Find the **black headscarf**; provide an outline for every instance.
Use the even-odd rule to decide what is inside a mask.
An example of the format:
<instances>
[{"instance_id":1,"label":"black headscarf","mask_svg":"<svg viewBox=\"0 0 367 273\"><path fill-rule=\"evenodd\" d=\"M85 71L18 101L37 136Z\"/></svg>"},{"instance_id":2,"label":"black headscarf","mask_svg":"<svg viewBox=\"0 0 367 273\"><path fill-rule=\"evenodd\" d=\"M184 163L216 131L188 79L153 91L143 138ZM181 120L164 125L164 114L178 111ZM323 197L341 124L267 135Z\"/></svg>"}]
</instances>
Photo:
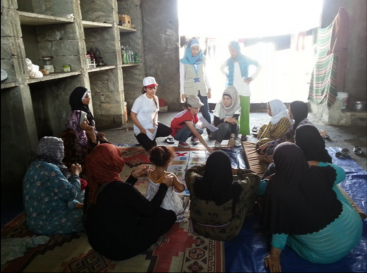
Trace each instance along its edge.
<instances>
[{"instance_id":1,"label":"black headscarf","mask_svg":"<svg viewBox=\"0 0 367 273\"><path fill-rule=\"evenodd\" d=\"M283 233L301 235L308 234L319 231L338 218L342 211L342 205L332 188L336 179L336 170L330 166L324 167L309 166L300 148L292 143L285 142L276 147L273 158L276 168L276 173L273 178L269 181L264 198L264 206L262 218L262 224L264 229L274 234L279 234Z\"/></svg>"},{"instance_id":2,"label":"black headscarf","mask_svg":"<svg viewBox=\"0 0 367 273\"><path fill-rule=\"evenodd\" d=\"M194 192L196 196L200 199L205 200L211 200L215 202L219 206L223 204L232 199L237 201L242 189L242 188L237 182L233 182L233 178L230 158L225 152L221 151L214 151L208 158L205 167L205 171L204 176L196 179L194 186Z\"/></svg>"},{"instance_id":3,"label":"black headscarf","mask_svg":"<svg viewBox=\"0 0 367 273\"><path fill-rule=\"evenodd\" d=\"M300 147L303 152L305 156L307 161L311 160L332 163L332 159L325 147L325 141L320 134L317 128L311 125L303 125L296 130L295 141L298 147Z\"/></svg>"},{"instance_id":4,"label":"black headscarf","mask_svg":"<svg viewBox=\"0 0 367 273\"><path fill-rule=\"evenodd\" d=\"M301 101L295 101L290 104L290 109L292 113L294 120L293 131L294 133L298 126L298 125L303 119L307 118L308 114L308 105L305 103Z\"/></svg>"},{"instance_id":5,"label":"black headscarf","mask_svg":"<svg viewBox=\"0 0 367 273\"><path fill-rule=\"evenodd\" d=\"M81 87L76 87L70 95L69 99L69 103L73 112L75 110L80 110L86 112L87 114L87 118L91 126L95 126L95 121L93 116L89 108L89 106L82 103L82 99L85 93L88 91L90 92L87 88L83 87L79 86Z\"/></svg>"}]
</instances>

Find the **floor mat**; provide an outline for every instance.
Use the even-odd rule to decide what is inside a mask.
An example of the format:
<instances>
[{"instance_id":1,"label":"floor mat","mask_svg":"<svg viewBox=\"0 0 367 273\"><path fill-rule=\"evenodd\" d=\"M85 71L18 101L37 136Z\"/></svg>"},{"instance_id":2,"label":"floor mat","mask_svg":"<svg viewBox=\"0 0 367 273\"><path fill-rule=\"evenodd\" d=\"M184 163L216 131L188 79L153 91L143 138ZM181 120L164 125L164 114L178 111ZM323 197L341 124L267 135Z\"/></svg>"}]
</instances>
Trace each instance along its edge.
<instances>
[{"instance_id":1,"label":"floor mat","mask_svg":"<svg viewBox=\"0 0 367 273\"><path fill-rule=\"evenodd\" d=\"M48 243L30 249L21 257L4 264L1 268L2 272L201 272L224 272L224 243L191 234L189 230L189 222L177 223L153 245L145 252L125 261L111 261L93 250L90 246L85 232L69 235L52 236ZM141 164L149 163L148 154L143 148L122 148L125 164L124 171L120 174L123 178L128 176L134 167ZM26 226L24 213L21 213L1 230L1 238L20 238L34 235ZM147 178L140 178L135 186L144 194L148 184Z\"/></svg>"},{"instance_id":2,"label":"floor mat","mask_svg":"<svg viewBox=\"0 0 367 273\"><path fill-rule=\"evenodd\" d=\"M268 272L264 265L264 257L269 254L271 237L263 234L259 222L259 210L257 209L254 214L246 218L240 234L234 239L225 243L226 265L226 272ZM335 263L326 265L314 264L303 259L291 249L286 246L281 255L282 272L367 272L367 253L366 249L367 243L367 220L363 220L363 234L360 243L347 256ZM327 148L329 153L333 159L333 163L343 168L347 175L346 179L340 185L349 195L364 213L367 213L367 199L366 195L367 189L367 173L354 161L349 156L344 159L335 158L335 153L341 150L338 148Z\"/></svg>"}]
</instances>

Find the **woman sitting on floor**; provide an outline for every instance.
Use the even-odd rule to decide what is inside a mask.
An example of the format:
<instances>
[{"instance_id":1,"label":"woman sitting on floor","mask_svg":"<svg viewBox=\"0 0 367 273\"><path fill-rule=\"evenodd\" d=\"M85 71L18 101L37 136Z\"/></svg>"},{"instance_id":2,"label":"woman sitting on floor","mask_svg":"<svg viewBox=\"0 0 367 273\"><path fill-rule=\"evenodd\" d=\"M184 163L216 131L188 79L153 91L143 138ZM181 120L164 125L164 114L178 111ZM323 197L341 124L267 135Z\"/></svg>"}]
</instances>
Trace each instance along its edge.
<instances>
[{"instance_id":1,"label":"woman sitting on floor","mask_svg":"<svg viewBox=\"0 0 367 273\"><path fill-rule=\"evenodd\" d=\"M78 195L81 191L81 183L79 175L82 170L80 164L71 164L71 175L69 181L66 177L70 175L67 168L62 162L64 151L63 141L59 138L46 136L40 140L37 149L37 155L33 160L26 173L23 182L23 200L26 220L28 228L33 232L37 234L47 235L66 234L82 231L82 212L83 204L77 200Z\"/></svg>"},{"instance_id":2,"label":"woman sitting on floor","mask_svg":"<svg viewBox=\"0 0 367 273\"><path fill-rule=\"evenodd\" d=\"M200 109L203 104L197 96L190 95L186 97L186 101L184 105L185 109L176 115L171 122L172 135L175 139L179 141L178 145L179 147L188 148L191 146L186 142L189 137L196 137L200 142L208 151L209 153L214 152L207 144L202 137L203 130L195 127L195 125L198 121L197 115Z\"/></svg>"},{"instance_id":3,"label":"woman sitting on floor","mask_svg":"<svg viewBox=\"0 0 367 273\"><path fill-rule=\"evenodd\" d=\"M268 102L267 109L269 116L271 116L271 120L267 125L265 124L261 127L258 133L258 137L259 141L256 145L256 149L258 149L260 154L259 156L259 160L264 160L270 163L272 160L272 154L275 147L280 143L285 141L285 136L287 132L291 129L291 123L285 106L282 101L276 99Z\"/></svg>"},{"instance_id":4,"label":"woman sitting on floor","mask_svg":"<svg viewBox=\"0 0 367 273\"><path fill-rule=\"evenodd\" d=\"M167 173L167 169L170 163L174 156L174 151L172 147L157 146L150 149L150 162L155 165L155 169L148 173L149 182L148 187L146 193L146 197L148 200L152 200L159 189L163 179L168 175L171 175L173 178L173 185L169 187L165 196L162 202L161 207L168 210L173 210L176 214L177 218L177 222L181 222L186 220L186 217L184 213L185 209L184 203L182 198L178 196L177 192L181 192L185 190L185 185L180 182L176 176L172 173Z\"/></svg>"},{"instance_id":5,"label":"woman sitting on floor","mask_svg":"<svg viewBox=\"0 0 367 273\"><path fill-rule=\"evenodd\" d=\"M171 129L166 125L162 123L158 122L158 114L159 108L158 97L155 95L157 90L158 85L154 77L145 77L143 80L143 84L142 93L135 101L132 107L130 116L134 124L134 134L138 142L148 151L153 147L157 145L156 138L159 137L168 137L171 133ZM174 143L172 138L167 138L166 142L172 144Z\"/></svg>"},{"instance_id":6,"label":"woman sitting on floor","mask_svg":"<svg viewBox=\"0 0 367 273\"><path fill-rule=\"evenodd\" d=\"M140 166L133 170L126 182L123 182L120 177L120 173L124 166L124 160L118 148L111 144L101 144L94 148L91 153L87 156L86 163L88 170L88 186L86 190L84 210L84 226L88 236L88 240L93 249L111 260L124 260L135 256L147 250L161 236L170 229L176 220L176 216L174 212L170 210L166 210L160 207L165 196L169 186L172 186L173 178L169 176L163 179L156 194L152 200L148 201L134 186L137 181L138 177L147 175L148 166Z\"/></svg>"},{"instance_id":7,"label":"woman sitting on floor","mask_svg":"<svg viewBox=\"0 0 367 273\"><path fill-rule=\"evenodd\" d=\"M345 172L340 167L333 165L323 167L309 166L307 161L301 149L292 143L282 143L275 148L274 155L274 160L276 168L276 174L270 179L265 191L262 218L263 228L272 234L271 249L270 254L265 259L265 265L273 272L281 272L280 255L286 244L302 257L310 262L324 264L334 263L342 258L359 243L362 233L362 222L360 217L353 209L350 204L335 194L333 187L345 179ZM259 194L263 194L260 189Z\"/></svg>"},{"instance_id":8,"label":"woman sitting on floor","mask_svg":"<svg viewBox=\"0 0 367 273\"><path fill-rule=\"evenodd\" d=\"M234 86L230 86L225 89L222 96L222 99L216 106L214 110L214 124L219 130L212 132L211 137L216 140L215 147L221 147L221 142L225 139L229 139L228 146L230 148L241 145L239 140L237 140L238 134L239 133L238 118L240 116L241 110L239 96L235 87Z\"/></svg>"},{"instance_id":9,"label":"woman sitting on floor","mask_svg":"<svg viewBox=\"0 0 367 273\"><path fill-rule=\"evenodd\" d=\"M193 230L198 234L216 240L228 240L237 236L241 230L243 222L248 212L253 208L259 183L259 177L254 174L248 174L245 180L234 182L233 178L230 158L224 151L215 151L209 156L205 166L194 166L187 170L185 176L185 180L190 193L190 217L192 222Z\"/></svg>"}]
</instances>

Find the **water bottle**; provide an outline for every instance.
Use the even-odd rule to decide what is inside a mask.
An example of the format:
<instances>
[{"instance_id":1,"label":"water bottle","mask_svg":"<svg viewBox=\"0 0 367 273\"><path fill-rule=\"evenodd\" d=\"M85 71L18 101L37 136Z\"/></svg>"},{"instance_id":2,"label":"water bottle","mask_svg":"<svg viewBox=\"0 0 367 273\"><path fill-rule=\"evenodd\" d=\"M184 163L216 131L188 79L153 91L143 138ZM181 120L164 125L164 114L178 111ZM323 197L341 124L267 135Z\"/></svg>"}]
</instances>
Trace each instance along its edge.
<instances>
[{"instance_id":1,"label":"water bottle","mask_svg":"<svg viewBox=\"0 0 367 273\"><path fill-rule=\"evenodd\" d=\"M134 55L134 63L137 64L139 63L139 57L137 51Z\"/></svg>"},{"instance_id":2,"label":"water bottle","mask_svg":"<svg viewBox=\"0 0 367 273\"><path fill-rule=\"evenodd\" d=\"M129 54L130 50L128 46L126 46L125 49L125 59L124 63L127 64L129 64Z\"/></svg>"},{"instance_id":3,"label":"water bottle","mask_svg":"<svg viewBox=\"0 0 367 273\"><path fill-rule=\"evenodd\" d=\"M130 64L134 63L134 54L133 50L130 49L130 50L129 54L130 52L129 57L129 62Z\"/></svg>"},{"instance_id":4,"label":"water bottle","mask_svg":"<svg viewBox=\"0 0 367 273\"><path fill-rule=\"evenodd\" d=\"M122 44L121 49L122 63L125 64L125 56L126 54L124 46Z\"/></svg>"}]
</instances>

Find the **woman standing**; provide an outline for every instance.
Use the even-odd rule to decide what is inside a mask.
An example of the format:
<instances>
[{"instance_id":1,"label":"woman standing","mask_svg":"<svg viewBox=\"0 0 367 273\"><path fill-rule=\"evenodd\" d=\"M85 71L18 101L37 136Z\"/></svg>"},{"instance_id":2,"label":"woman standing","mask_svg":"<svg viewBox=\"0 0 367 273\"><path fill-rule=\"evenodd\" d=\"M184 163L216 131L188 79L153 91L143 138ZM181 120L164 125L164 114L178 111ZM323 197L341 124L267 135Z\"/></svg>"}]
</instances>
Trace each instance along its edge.
<instances>
[{"instance_id":1,"label":"woman standing","mask_svg":"<svg viewBox=\"0 0 367 273\"><path fill-rule=\"evenodd\" d=\"M225 89L222 96L222 100L216 105L214 112L214 124L219 130L212 132L212 137L216 140L215 147L221 147L221 142L225 139L229 139L228 146L230 149L234 146L240 146L240 142L237 140L239 129L238 123L238 119L241 110L239 98L236 88L234 86L230 86Z\"/></svg>"},{"instance_id":2,"label":"woman standing","mask_svg":"<svg viewBox=\"0 0 367 273\"><path fill-rule=\"evenodd\" d=\"M158 98L155 94L158 86L154 77L145 77L143 80L143 85L142 94L135 101L131 110L131 118L134 124L134 134L139 143L147 150L149 150L153 147L157 145L156 140L157 137L165 137L171 134L171 130L170 127L158 122L158 115L159 107Z\"/></svg>"},{"instance_id":3,"label":"woman standing","mask_svg":"<svg viewBox=\"0 0 367 273\"><path fill-rule=\"evenodd\" d=\"M250 110L250 97L251 93L250 91L249 84L256 78L259 73L261 69L261 65L256 61L249 58L241 53L240 44L236 41L232 41L229 45L229 51L231 56L220 68L222 72L227 78L227 86L234 86L237 90L239 94L240 98L241 111L240 126L240 134L242 134L242 141L246 141L247 137L245 136L250 134L249 114ZM257 68L255 73L249 77L249 68L250 64L256 66ZM227 74L225 70L226 66L229 69Z\"/></svg>"},{"instance_id":4,"label":"woman standing","mask_svg":"<svg viewBox=\"0 0 367 273\"><path fill-rule=\"evenodd\" d=\"M244 180L238 181L233 181L231 162L229 157L224 151L215 151L209 156L205 166L194 166L187 170L185 174L185 180L190 193L190 216L193 226L194 231L200 235L216 240L228 240L237 236L241 230L243 222L248 212L253 208L260 179L256 174L247 174Z\"/></svg>"},{"instance_id":5,"label":"woman standing","mask_svg":"<svg viewBox=\"0 0 367 273\"><path fill-rule=\"evenodd\" d=\"M90 245L101 254L112 260L124 260L137 255L147 250L161 236L170 229L176 220L176 216L174 212L170 210L166 210L160 207L169 186L172 186L173 178L169 176L165 177L160 184L157 192L150 202L134 187L139 177L147 175L148 166L141 165L133 170L126 182L123 182L120 177L120 173L123 169L124 165L124 160L118 148L111 144L100 144L87 156L88 178L88 186L86 190L83 221Z\"/></svg>"},{"instance_id":6,"label":"woman standing","mask_svg":"<svg viewBox=\"0 0 367 273\"><path fill-rule=\"evenodd\" d=\"M265 230L269 231L272 235L270 255L265 258L265 265L273 272L281 272L280 255L286 244L305 259L313 263L326 264L333 263L344 257L359 243L362 233L362 222L360 217L345 199L340 199L333 189L336 185L344 180L345 172L340 167L333 165L321 167L314 166L310 167L300 148L291 143L282 143L274 150L274 162L276 166L276 173L270 180L265 191L262 224Z\"/></svg>"},{"instance_id":7,"label":"woman standing","mask_svg":"<svg viewBox=\"0 0 367 273\"><path fill-rule=\"evenodd\" d=\"M185 54L180 63L180 86L181 100L184 101L188 95L198 96L203 105L201 112L204 118L211 124L211 117L209 113L208 99L212 98L211 97L211 88L209 80L205 70L205 58L199 44L199 39L194 38L189 41L185 50ZM196 137L192 137L191 142L194 144L198 144L198 141ZM207 129L208 136L211 132Z\"/></svg>"}]
</instances>

